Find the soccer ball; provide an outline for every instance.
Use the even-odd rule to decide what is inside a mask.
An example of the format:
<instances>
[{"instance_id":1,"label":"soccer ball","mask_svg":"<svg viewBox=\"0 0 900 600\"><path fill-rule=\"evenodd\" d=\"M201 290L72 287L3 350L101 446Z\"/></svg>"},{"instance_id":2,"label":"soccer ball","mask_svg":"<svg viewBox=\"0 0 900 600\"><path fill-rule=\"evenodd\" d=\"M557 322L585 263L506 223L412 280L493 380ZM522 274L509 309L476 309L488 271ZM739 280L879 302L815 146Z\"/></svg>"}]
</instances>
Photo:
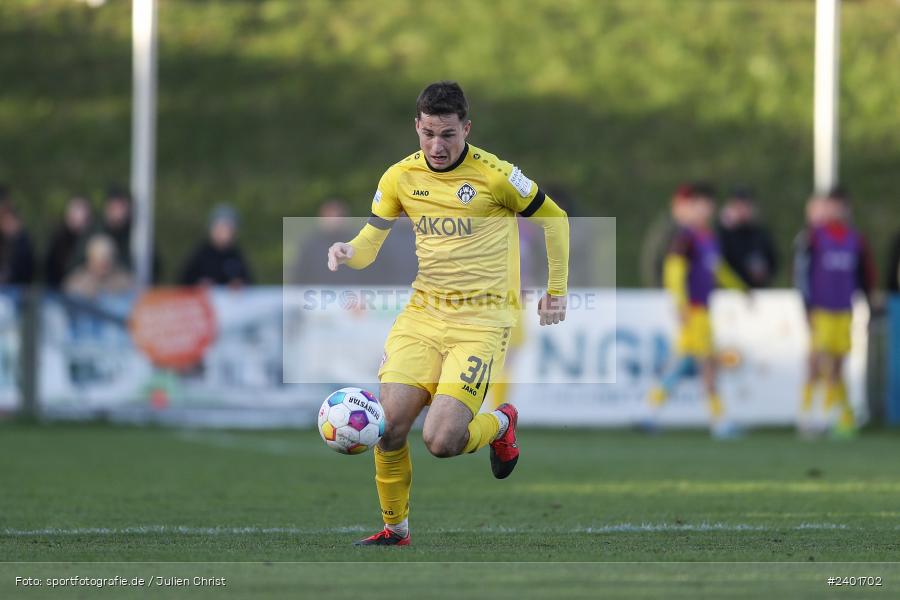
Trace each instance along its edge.
<instances>
[{"instance_id":1,"label":"soccer ball","mask_svg":"<svg viewBox=\"0 0 900 600\"><path fill-rule=\"evenodd\" d=\"M385 431L386 424L383 408L374 395L365 390L353 387L346 387L332 393L323 403L318 414L318 429L322 438L331 449L344 454L358 454L363 453L380 440Z\"/></svg>"}]
</instances>

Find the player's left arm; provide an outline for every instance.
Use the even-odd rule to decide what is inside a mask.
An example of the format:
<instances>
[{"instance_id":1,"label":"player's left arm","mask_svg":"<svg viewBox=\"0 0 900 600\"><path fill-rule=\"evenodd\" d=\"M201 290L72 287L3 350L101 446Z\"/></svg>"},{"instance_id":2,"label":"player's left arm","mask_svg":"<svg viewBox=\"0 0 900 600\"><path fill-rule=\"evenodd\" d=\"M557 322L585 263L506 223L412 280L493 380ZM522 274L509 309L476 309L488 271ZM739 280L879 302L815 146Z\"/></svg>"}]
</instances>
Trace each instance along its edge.
<instances>
[{"instance_id":1,"label":"player's left arm","mask_svg":"<svg viewBox=\"0 0 900 600\"><path fill-rule=\"evenodd\" d=\"M541 325L556 324L565 320L567 301L567 289L569 246L569 226L567 213L562 209L548 196L544 195L544 202L529 218L540 224L544 230L546 248L548 260L548 275L547 292L539 303L538 310Z\"/></svg>"},{"instance_id":2,"label":"player's left arm","mask_svg":"<svg viewBox=\"0 0 900 600\"><path fill-rule=\"evenodd\" d=\"M568 272L569 246L569 226L567 213L561 208L534 183L530 180L515 165L507 164L503 172L508 174L502 182L498 182L495 192L501 203L511 210L537 223L543 228L548 260L548 276L547 291L539 302L538 313L541 325L557 324L565 320Z\"/></svg>"},{"instance_id":3,"label":"player's left arm","mask_svg":"<svg viewBox=\"0 0 900 600\"><path fill-rule=\"evenodd\" d=\"M746 292L749 289L745 281L735 272L725 260L719 260L715 273L716 280L719 286L728 289L732 289Z\"/></svg>"}]
</instances>

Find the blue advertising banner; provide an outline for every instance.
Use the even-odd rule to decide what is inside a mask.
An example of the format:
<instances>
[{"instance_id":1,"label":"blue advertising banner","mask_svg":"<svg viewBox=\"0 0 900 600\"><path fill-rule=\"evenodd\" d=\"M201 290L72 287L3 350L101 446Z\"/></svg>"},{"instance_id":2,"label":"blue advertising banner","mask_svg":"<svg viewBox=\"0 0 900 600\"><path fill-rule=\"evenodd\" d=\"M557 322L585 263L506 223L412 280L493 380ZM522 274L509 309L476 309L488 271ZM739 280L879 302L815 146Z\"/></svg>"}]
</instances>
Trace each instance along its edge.
<instances>
[{"instance_id":1,"label":"blue advertising banner","mask_svg":"<svg viewBox=\"0 0 900 600\"><path fill-rule=\"evenodd\" d=\"M888 306L888 379L886 405L886 412L887 424L895 426L900 425L900 295L895 295L889 299Z\"/></svg>"}]
</instances>

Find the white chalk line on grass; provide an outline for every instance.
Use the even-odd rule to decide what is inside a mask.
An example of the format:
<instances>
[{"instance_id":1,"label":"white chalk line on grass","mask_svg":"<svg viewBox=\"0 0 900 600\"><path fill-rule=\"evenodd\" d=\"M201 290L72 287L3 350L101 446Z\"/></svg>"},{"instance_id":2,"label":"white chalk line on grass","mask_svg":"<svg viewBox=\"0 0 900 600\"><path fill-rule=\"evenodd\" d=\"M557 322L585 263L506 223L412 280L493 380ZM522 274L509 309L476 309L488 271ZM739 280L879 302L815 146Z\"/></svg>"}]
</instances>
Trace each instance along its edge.
<instances>
[{"instance_id":1,"label":"white chalk line on grass","mask_svg":"<svg viewBox=\"0 0 900 600\"><path fill-rule=\"evenodd\" d=\"M501 526L477 528L455 528L419 529L419 533L454 534L482 534L486 533L513 534L591 534L624 533L689 532L724 532L806 530L850 530L849 525L833 523L802 523L798 525L783 527L743 524L715 523L682 524L664 523L626 523L568 528L522 528ZM13 537L91 535L109 536L120 535L193 535L226 536L277 534L298 535L311 535L353 533L372 530L374 526L356 525L328 528L266 527L198 527L155 525L145 525L115 528L97 527L76 528L6 529L0 530L0 536Z\"/></svg>"}]
</instances>

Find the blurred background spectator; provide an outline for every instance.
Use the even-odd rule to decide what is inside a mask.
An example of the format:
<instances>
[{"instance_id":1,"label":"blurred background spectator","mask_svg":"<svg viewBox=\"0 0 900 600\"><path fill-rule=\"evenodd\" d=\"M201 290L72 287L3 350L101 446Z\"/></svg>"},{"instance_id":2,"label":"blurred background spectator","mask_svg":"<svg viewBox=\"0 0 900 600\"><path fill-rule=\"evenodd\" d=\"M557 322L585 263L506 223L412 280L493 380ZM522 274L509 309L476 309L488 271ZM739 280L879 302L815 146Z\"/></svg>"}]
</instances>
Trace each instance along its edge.
<instances>
[{"instance_id":1,"label":"blurred background spectator","mask_svg":"<svg viewBox=\"0 0 900 600\"><path fill-rule=\"evenodd\" d=\"M719 213L718 234L723 258L737 275L751 288L763 288L771 286L777 271L777 253L769 231L759 220L754 197L752 191L745 187L739 187L734 189Z\"/></svg>"},{"instance_id":2,"label":"blurred background spectator","mask_svg":"<svg viewBox=\"0 0 900 600\"><path fill-rule=\"evenodd\" d=\"M108 189L104 203L100 230L112 240L116 248L116 257L120 264L129 271L133 271L133 267L131 251L131 234L132 214L131 197L127 189L121 186L114 185Z\"/></svg>"},{"instance_id":3,"label":"blurred background spectator","mask_svg":"<svg viewBox=\"0 0 900 600\"><path fill-rule=\"evenodd\" d=\"M61 287L66 277L77 267L79 247L86 243L85 239L91 227L93 218L91 206L87 198L81 195L75 195L68 201L62 221L51 236L44 264L46 282L49 288L56 289Z\"/></svg>"},{"instance_id":4,"label":"blurred background spectator","mask_svg":"<svg viewBox=\"0 0 900 600\"><path fill-rule=\"evenodd\" d=\"M298 258L291 273L292 283L303 285L326 285L337 286L368 285L372 286L409 285L416 276L418 265L415 249L415 238L412 221L402 214L394 223L374 262L364 270L340 269L334 273L328 270L326 260L328 249L335 242L348 241L354 238L363 225L363 219L350 218L348 204L342 198L325 201L319 208L314 230L302 237Z\"/></svg>"},{"instance_id":5,"label":"blurred background spectator","mask_svg":"<svg viewBox=\"0 0 900 600\"><path fill-rule=\"evenodd\" d=\"M253 283L251 272L242 252L237 243L237 233L238 219L235 210L227 205L219 205L212 212L209 223L208 237L199 244L185 263L180 280L182 285L218 285L241 286Z\"/></svg>"},{"instance_id":6,"label":"blurred background spectator","mask_svg":"<svg viewBox=\"0 0 900 600\"><path fill-rule=\"evenodd\" d=\"M893 294L900 293L900 232L899 230L891 242L887 264L886 291Z\"/></svg>"},{"instance_id":7,"label":"blurred background spectator","mask_svg":"<svg viewBox=\"0 0 900 600\"><path fill-rule=\"evenodd\" d=\"M113 239L106 234L96 233L88 239L86 249L86 262L64 280L64 289L66 293L92 298L105 293L122 293L131 289L134 282L130 272L122 267L116 256L116 245Z\"/></svg>"},{"instance_id":8,"label":"blurred background spectator","mask_svg":"<svg viewBox=\"0 0 900 600\"><path fill-rule=\"evenodd\" d=\"M298 255L291 274L292 279L291 283L306 285L322 284L341 285L360 281L357 272L351 269L340 269L335 272L328 271L326 258L329 247L337 241L345 242L351 240L361 227L349 218L349 208L343 199L332 199L322 203L317 212L313 230L302 236Z\"/></svg>"},{"instance_id":9,"label":"blurred background spectator","mask_svg":"<svg viewBox=\"0 0 900 600\"><path fill-rule=\"evenodd\" d=\"M117 260L122 267L130 272L134 271L131 242L133 206L131 194L125 186L114 184L107 189L99 225L95 230L105 234L111 238L116 246ZM155 244L152 262L152 282L159 282L161 274L161 263L158 244Z\"/></svg>"},{"instance_id":10,"label":"blurred background spectator","mask_svg":"<svg viewBox=\"0 0 900 600\"><path fill-rule=\"evenodd\" d=\"M8 197L0 203L0 284L9 285L21 285L33 283L35 274L35 263L34 252L31 240L15 207Z\"/></svg>"}]
</instances>

